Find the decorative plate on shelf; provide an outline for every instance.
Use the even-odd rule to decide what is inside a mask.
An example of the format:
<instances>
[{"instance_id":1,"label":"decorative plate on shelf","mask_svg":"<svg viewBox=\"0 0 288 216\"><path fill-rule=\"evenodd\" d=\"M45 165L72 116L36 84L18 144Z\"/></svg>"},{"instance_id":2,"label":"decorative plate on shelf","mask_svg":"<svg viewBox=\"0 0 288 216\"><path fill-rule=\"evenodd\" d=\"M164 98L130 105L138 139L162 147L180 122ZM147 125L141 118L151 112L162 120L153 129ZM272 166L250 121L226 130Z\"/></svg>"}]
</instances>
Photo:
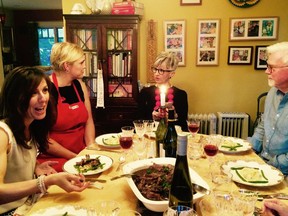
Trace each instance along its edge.
<instances>
[{"instance_id":1,"label":"decorative plate on shelf","mask_svg":"<svg viewBox=\"0 0 288 216\"><path fill-rule=\"evenodd\" d=\"M104 1L102 0L86 0L86 6L90 9L92 13L100 13L103 7Z\"/></svg>"},{"instance_id":2,"label":"decorative plate on shelf","mask_svg":"<svg viewBox=\"0 0 288 216\"><path fill-rule=\"evenodd\" d=\"M233 4L235 6L243 8L247 8L255 5L259 2L261 1L259 0L229 0L229 2Z\"/></svg>"}]
</instances>

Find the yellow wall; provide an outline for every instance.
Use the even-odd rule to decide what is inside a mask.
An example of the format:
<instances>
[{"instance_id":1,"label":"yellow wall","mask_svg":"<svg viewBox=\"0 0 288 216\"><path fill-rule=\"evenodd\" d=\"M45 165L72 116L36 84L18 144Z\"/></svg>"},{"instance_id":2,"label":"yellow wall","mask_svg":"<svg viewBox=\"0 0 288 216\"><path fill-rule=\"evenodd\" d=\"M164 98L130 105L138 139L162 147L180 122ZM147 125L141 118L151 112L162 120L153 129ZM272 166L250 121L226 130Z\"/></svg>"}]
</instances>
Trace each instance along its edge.
<instances>
[{"instance_id":1,"label":"yellow wall","mask_svg":"<svg viewBox=\"0 0 288 216\"><path fill-rule=\"evenodd\" d=\"M142 83L146 83L146 36L147 22L151 19L157 21L158 35L158 53L164 49L163 21L185 19L186 21L186 67L178 67L176 75L173 79L173 84L187 91L189 99L189 112L204 113L222 111L228 111L247 112L254 121L257 107L257 96L263 92L269 90L267 83L267 78L263 70L254 70L254 51L252 65L227 65L228 46L253 46L255 51L255 45L267 45L282 41L287 40L288 33L287 29L288 21L286 8L287 0L261 1L256 5L250 8L239 8L234 6L227 0L202 0L202 5L198 6L180 6L180 0L137 0L145 4L145 13L141 21L140 42L140 60L139 64L140 70L140 76L139 78ZM267 17L270 16L279 16L279 27L278 40L270 41L253 41L229 42L228 38L229 32L229 18L234 17L241 17L245 18L254 17ZM219 66L196 66L197 21L197 19L217 19L221 19ZM79 2L85 4L85 0L63 0L63 14L69 14L74 3ZM90 13L89 8L86 13Z\"/></svg>"}]
</instances>

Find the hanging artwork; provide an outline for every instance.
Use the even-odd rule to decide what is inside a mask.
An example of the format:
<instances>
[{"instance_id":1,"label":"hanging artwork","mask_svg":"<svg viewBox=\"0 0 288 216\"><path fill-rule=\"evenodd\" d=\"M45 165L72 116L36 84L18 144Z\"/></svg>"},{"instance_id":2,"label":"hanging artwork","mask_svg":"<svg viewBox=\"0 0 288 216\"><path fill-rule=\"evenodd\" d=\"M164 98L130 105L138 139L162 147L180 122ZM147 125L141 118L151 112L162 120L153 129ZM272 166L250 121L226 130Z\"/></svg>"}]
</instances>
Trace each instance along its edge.
<instances>
[{"instance_id":1,"label":"hanging artwork","mask_svg":"<svg viewBox=\"0 0 288 216\"><path fill-rule=\"evenodd\" d=\"M198 20L198 37L197 52L196 59L197 57L196 64L199 66L207 66L218 65L219 57L219 41L220 23L220 19L214 19L212 20L209 19L205 20Z\"/></svg>"},{"instance_id":2,"label":"hanging artwork","mask_svg":"<svg viewBox=\"0 0 288 216\"><path fill-rule=\"evenodd\" d=\"M193 5L201 5L202 4L202 0L180 0L180 5L184 6L188 5L186 6Z\"/></svg>"},{"instance_id":3,"label":"hanging artwork","mask_svg":"<svg viewBox=\"0 0 288 216\"><path fill-rule=\"evenodd\" d=\"M260 46L256 46L255 55L255 60L254 69L257 70L266 70L267 68L267 54L266 47L268 46L262 45Z\"/></svg>"},{"instance_id":4,"label":"hanging artwork","mask_svg":"<svg viewBox=\"0 0 288 216\"><path fill-rule=\"evenodd\" d=\"M252 40L276 40L278 35L278 17L256 17L252 18L231 18L230 21L230 41Z\"/></svg>"},{"instance_id":5,"label":"hanging artwork","mask_svg":"<svg viewBox=\"0 0 288 216\"><path fill-rule=\"evenodd\" d=\"M175 21L164 21L164 30L165 34L164 36L165 42L164 40L165 47L165 51L175 52L177 55L179 59L179 66L185 66L185 29L186 21L184 20L177 20Z\"/></svg>"},{"instance_id":6,"label":"hanging artwork","mask_svg":"<svg viewBox=\"0 0 288 216\"><path fill-rule=\"evenodd\" d=\"M228 64L231 65L248 65L252 64L252 57L253 47L251 46L229 46L228 53Z\"/></svg>"}]
</instances>

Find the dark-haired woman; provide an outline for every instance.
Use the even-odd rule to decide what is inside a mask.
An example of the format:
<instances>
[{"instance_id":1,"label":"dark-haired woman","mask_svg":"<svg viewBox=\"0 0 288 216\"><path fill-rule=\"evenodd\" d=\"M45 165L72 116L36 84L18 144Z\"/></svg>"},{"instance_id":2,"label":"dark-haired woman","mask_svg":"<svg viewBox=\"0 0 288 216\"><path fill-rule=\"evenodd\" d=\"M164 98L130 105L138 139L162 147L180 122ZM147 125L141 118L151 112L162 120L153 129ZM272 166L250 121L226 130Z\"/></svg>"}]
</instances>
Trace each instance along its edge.
<instances>
[{"instance_id":1,"label":"dark-haired woman","mask_svg":"<svg viewBox=\"0 0 288 216\"><path fill-rule=\"evenodd\" d=\"M54 164L48 161L42 164L36 164L37 150L46 151L48 144L48 133L50 129L54 124L56 115L53 102L50 98L51 84L50 80L41 70L34 67L18 67L9 73L5 79L1 92L0 99L0 215L13 215L15 211L23 214L23 208L18 207L31 204L35 200L36 194L44 194L49 186L53 185L57 185L68 192L75 191L82 191L89 186L89 183L85 183L85 178L81 175L74 175L66 173L57 173L54 169L49 166Z\"/></svg>"}]
</instances>

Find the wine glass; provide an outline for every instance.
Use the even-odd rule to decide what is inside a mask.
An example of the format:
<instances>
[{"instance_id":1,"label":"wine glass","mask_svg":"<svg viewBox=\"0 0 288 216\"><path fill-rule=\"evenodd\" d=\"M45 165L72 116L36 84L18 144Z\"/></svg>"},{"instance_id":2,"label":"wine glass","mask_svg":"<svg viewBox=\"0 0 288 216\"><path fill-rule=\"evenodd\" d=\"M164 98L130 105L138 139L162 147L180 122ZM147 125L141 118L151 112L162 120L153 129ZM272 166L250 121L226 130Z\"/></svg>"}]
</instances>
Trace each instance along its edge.
<instances>
[{"instance_id":1,"label":"wine glass","mask_svg":"<svg viewBox=\"0 0 288 216\"><path fill-rule=\"evenodd\" d=\"M137 136L138 136L138 140L135 142L134 141L133 148L134 151L137 155L139 160L140 159L145 155L147 151L146 150L146 143L143 138L145 133L146 133L147 123L145 120L134 120L133 122Z\"/></svg>"},{"instance_id":2,"label":"wine glass","mask_svg":"<svg viewBox=\"0 0 288 216\"><path fill-rule=\"evenodd\" d=\"M144 122L146 125L146 134L148 137L149 139L152 135L153 136L154 131L153 133L153 131L155 127L155 121L153 120L144 120Z\"/></svg>"},{"instance_id":3,"label":"wine glass","mask_svg":"<svg viewBox=\"0 0 288 216\"><path fill-rule=\"evenodd\" d=\"M136 133L138 136L140 140L142 140L144 135L146 131L146 127L147 123L143 120L134 120L133 122L135 129Z\"/></svg>"},{"instance_id":4,"label":"wine glass","mask_svg":"<svg viewBox=\"0 0 288 216\"><path fill-rule=\"evenodd\" d=\"M179 206L172 206L171 208L171 206L166 209L163 213L163 216L179 216L183 215L188 216L197 216L197 215L196 211L192 208L191 207L178 205Z\"/></svg>"},{"instance_id":5,"label":"wine glass","mask_svg":"<svg viewBox=\"0 0 288 216\"><path fill-rule=\"evenodd\" d=\"M119 140L120 146L125 150L123 151L127 151L131 147L133 143L134 127L130 126L125 126L121 127L122 134L121 132Z\"/></svg>"},{"instance_id":6,"label":"wine glass","mask_svg":"<svg viewBox=\"0 0 288 216\"><path fill-rule=\"evenodd\" d=\"M192 117L188 117L187 124L189 132L192 134L191 141L189 138L189 158L193 160L195 159L195 160L199 159L202 155L203 153L201 143L196 142L195 137L196 139L196 134L198 133L200 126L200 119Z\"/></svg>"},{"instance_id":7,"label":"wine glass","mask_svg":"<svg viewBox=\"0 0 288 216\"><path fill-rule=\"evenodd\" d=\"M128 153L128 151L131 147L133 143L134 127L130 126L123 126L122 128L121 126L121 131L122 131L119 137L119 142L122 149L124 150L122 155L120 156L119 161L119 165L117 169L117 172L119 169L121 164L123 164L126 160L126 156Z\"/></svg>"},{"instance_id":8,"label":"wine glass","mask_svg":"<svg viewBox=\"0 0 288 216\"><path fill-rule=\"evenodd\" d=\"M218 151L219 137L216 135L210 135L210 137L209 135L205 141L204 146L203 144L204 151L208 157L210 162L212 163L213 161L213 157L215 157L217 155Z\"/></svg>"},{"instance_id":9,"label":"wine glass","mask_svg":"<svg viewBox=\"0 0 288 216\"><path fill-rule=\"evenodd\" d=\"M191 134L192 132L192 136L195 137L195 136L198 132L200 127L200 119L194 118L188 118L187 123L188 129Z\"/></svg>"}]
</instances>

